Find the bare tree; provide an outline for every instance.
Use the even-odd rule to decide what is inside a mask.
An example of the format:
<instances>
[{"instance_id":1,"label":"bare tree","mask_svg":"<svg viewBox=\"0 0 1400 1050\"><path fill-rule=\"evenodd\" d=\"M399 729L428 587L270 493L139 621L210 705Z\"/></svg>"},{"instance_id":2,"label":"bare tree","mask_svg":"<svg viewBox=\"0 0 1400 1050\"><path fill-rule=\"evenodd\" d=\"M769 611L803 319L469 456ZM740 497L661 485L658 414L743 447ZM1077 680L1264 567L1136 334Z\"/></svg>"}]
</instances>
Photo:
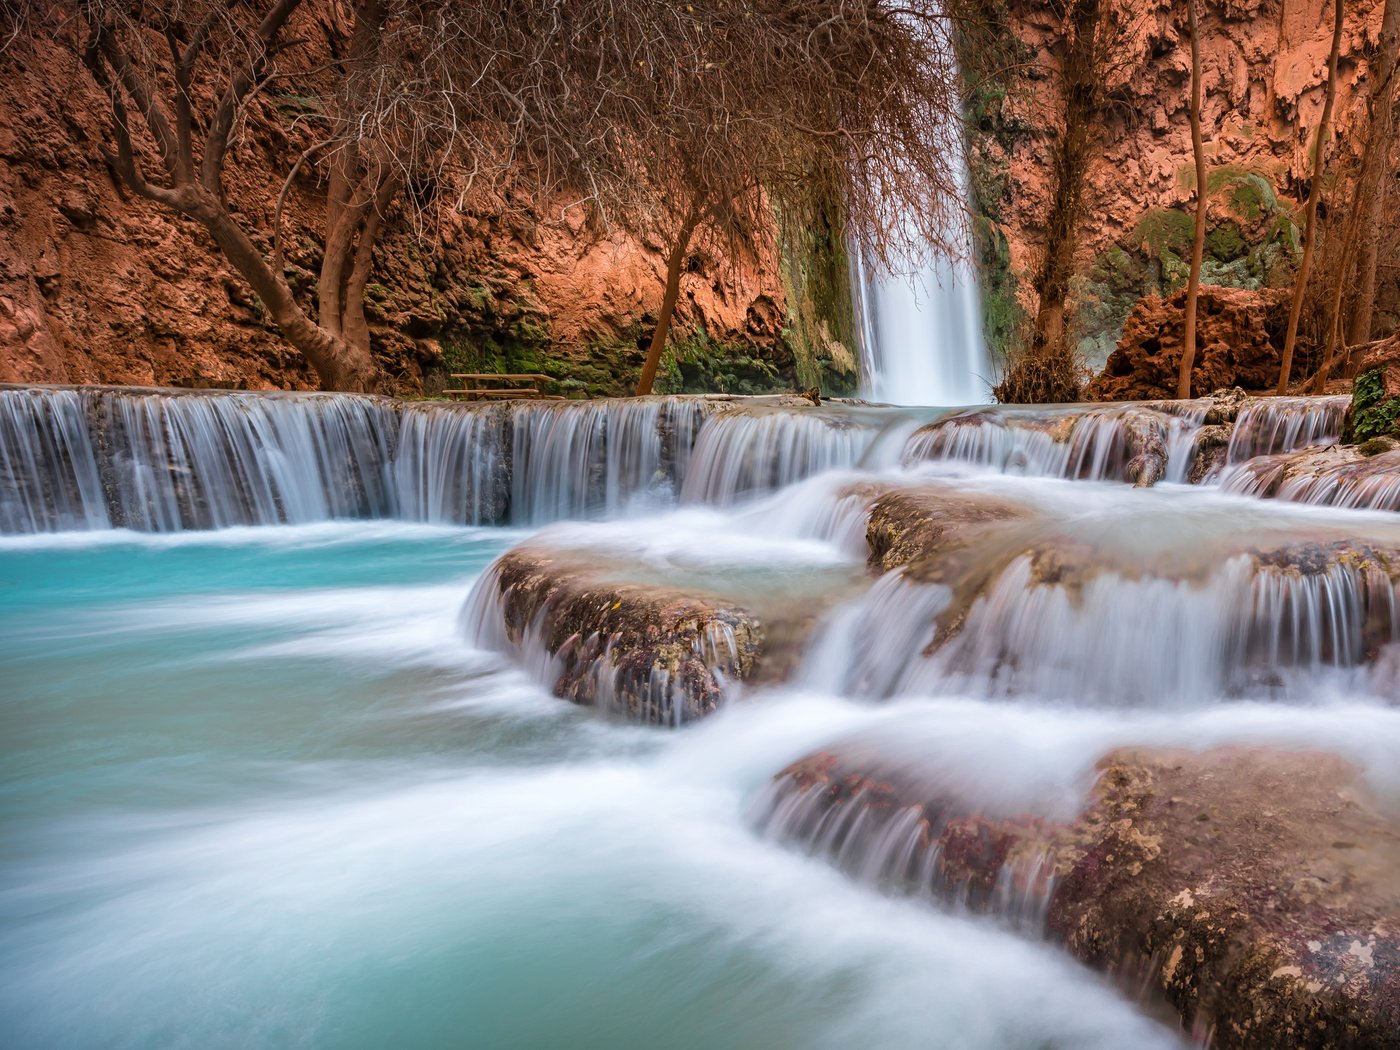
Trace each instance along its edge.
<instances>
[{"instance_id":1,"label":"bare tree","mask_svg":"<svg viewBox=\"0 0 1400 1050\"><path fill-rule=\"evenodd\" d=\"M1184 317L1184 338L1178 378L1177 397L1183 399L1191 397L1191 374L1197 350L1197 308L1207 220L1207 174L1201 122L1202 92L1202 75L1197 8L1198 0L1188 0L1188 15L1191 57L1191 88L1190 121L1196 180L1196 202L1193 245Z\"/></svg>"},{"instance_id":2,"label":"bare tree","mask_svg":"<svg viewBox=\"0 0 1400 1050\"><path fill-rule=\"evenodd\" d=\"M1304 247L1295 282L1276 392L1280 395L1286 393L1291 374L1298 326L1316 247L1317 231L1316 219L1336 91L1336 80L1340 43L1344 21L1343 0L1334 0L1334 21L1323 110L1316 131L1310 184L1305 214Z\"/></svg>"},{"instance_id":3,"label":"bare tree","mask_svg":"<svg viewBox=\"0 0 1400 1050\"><path fill-rule=\"evenodd\" d=\"M392 209L405 207L405 189L429 189L450 166L482 166L483 158L499 153L501 99L472 88L481 66L498 60L497 5L409 0L180 0L164 4L140 0L78 0L47 5L29 24L51 30L71 44L106 99L110 136L109 167L130 191L194 221L208 232L227 261L245 279L285 338L305 356L326 389L368 390L381 381L372 353L364 302L378 240ZM239 173L263 181L277 202L270 229L258 228L227 199L229 166L245 162L234 149L236 136L260 98L276 85L292 85L308 100L291 139L312 140L305 150L266 171ZM281 230L285 206L296 181L314 171L325 194L319 273L312 295L298 294L287 277Z\"/></svg>"},{"instance_id":4,"label":"bare tree","mask_svg":"<svg viewBox=\"0 0 1400 1050\"><path fill-rule=\"evenodd\" d=\"M1369 82L1367 132L1362 178L1358 183L1354 207L1359 215L1359 249L1354 305L1348 329L1347 341L1351 344L1368 342L1372 336L1372 320L1376 295L1377 267L1383 226L1382 217L1391 180L1384 177L1395 140L1396 115L1394 111L1397 65L1400 61L1400 0L1386 0L1381 34L1376 53L1368 71Z\"/></svg>"},{"instance_id":5,"label":"bare tree","mask_svg":"<svg viewBox=\"0 0 1400 1050\"><path fill-rule=\"evenodd\" d=\"M637 392L651 391L674 315L692 244L705 237L734 252L773 232L775 210L785 222L804 223L833 203L839 204L849 236L871 257L898 261L921 241L946 248L955 243L961 204L948 146L960 110L952 59L937 4L926 0L851 0L835 5L793 0L571 0L540 4L529 20L519 23L532 57L511 93L520 98L518 164L554 194L567 190L598 222L618 224L668 245L663 299Z\"/></svg>"}]
</instances>

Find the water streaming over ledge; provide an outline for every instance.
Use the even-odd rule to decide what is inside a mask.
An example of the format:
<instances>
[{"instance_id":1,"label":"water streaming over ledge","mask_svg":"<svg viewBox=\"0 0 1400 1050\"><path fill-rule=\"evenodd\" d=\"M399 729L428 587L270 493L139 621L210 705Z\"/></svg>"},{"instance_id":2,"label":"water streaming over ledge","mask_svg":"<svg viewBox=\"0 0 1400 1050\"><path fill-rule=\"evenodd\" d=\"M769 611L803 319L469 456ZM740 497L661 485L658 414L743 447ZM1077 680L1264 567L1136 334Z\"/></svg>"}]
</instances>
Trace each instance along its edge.
<instances>
[{"instance_id":1,"label":"water streaming over ledge","mask_svg":"<svg viewBox=\"0 0 1400 1050\"><path fill-rule=\"evenodd\" d=\"M615 517L638 507L693 503L725 505L763 495L832 468L946 464L1005 473L1139 484L1223 479L1226 490L1256 495L1268 456L1337 440L1345 398L1277 398L1247 406L1233 432L1227 455L1207 469L1201 443L1209 401L1046 408L989 408L952 412L807 404L797 399L676 397L573 403L451 404L335 394L270 394L82 388L0 388L0 533L21 533L121 527L153 532L339 520L390 519L439 524L533 524L578 517ZM1342 471L1279 485L1273 495L1297 501L1392 509L1400 489L1391 477L1351 479Z\"/></svg>"}]
</instances>

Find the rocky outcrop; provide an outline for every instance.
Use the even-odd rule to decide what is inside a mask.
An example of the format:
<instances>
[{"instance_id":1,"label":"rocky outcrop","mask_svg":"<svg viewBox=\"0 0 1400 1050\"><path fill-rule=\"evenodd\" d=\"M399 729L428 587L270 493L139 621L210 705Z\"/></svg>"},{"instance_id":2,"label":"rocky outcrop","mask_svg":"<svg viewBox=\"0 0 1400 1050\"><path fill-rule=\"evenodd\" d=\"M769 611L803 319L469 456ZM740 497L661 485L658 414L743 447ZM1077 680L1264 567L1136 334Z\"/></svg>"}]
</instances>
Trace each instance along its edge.
<instances>
[{"instance_id":1,"label":"rocky outcrop","mask_svg":"<svg viewBox=\"0 0 1400 1050\"><path fill-rule=\"evenodd\" d=\"M769 834L828 856L856 874L905 891L928 892L1043 929L1084 962L1151 988L1178 1012L1185 1027L1220 1048L1400 1047L1400 821L1374 799L1357 769L1334 755L1226 748L1205 752L1126 750L1104 756L1089 801L1075 818L1064 821L1033 807L1025 813L983 812L973 799L951 795L932 769L858 742L806 758L780 773L757 809L758 822Z\"/></svg>"},{"instance_id":2,"label":"rocky outcrop","mask_svg":"<svg viewBox=\"0 0 1400 1050\"><path fill-rule=\"evenodd\" d=\"M924 485L890 490L874 496L867 510L867 541L869 565L878 572L947 557L959 546L985 534L986 529L997 523L1023 519L1030 515L1026 508L1009 500L959 491L951 486Z\"/></svg>"},{"instance_id":3,"label":"rocky outcrop","mask_svg":"<svg viewBox=\"0 0 1400 1050\"><path fill-rule=\"evenodd\" d=\"M1263 498L1275 498L1313 504L1377 510L1400 510L1400 442L1388 437L1379 437L1358 445L1311 448L1291 453L1256 457L1240 465L1228 474L1223 483L1226 491Z\"/></svg>"},{"instance_id":4,"label":"rocky outcrop","mask_svg":"<svg viewBox=\"0 0 1400 1050\"><path fill-rule=\"evenodd\" d=\"M1149 6L1116 0L1102 4L1114 24L1103 44L1107 105L1089 162L1071 303L1080 347L1091 367L1100 367L1117 342L1127 315L1140 296L1167 294L1185 285L1192 241L1194 182L1188 112L1190 65L1187 1L1174 0ZM1199 7L1209 214L1203 279L1207 285L1262 288L1289 285L1299 233L1296 220L1307 191L1312 135L1322 108L1331 26L1326 5L1306 0L1233 0ZM1033 277L1042 260L1054 173L1049 159L1062 129L1061 68L1065 53L1064 9L1045 0L970 0L971 22L1009 27L988 41L974 36L960 56L972 82L970 160L973 200L983 219L980 242L988 319L999 345L1014 332L1018 316L1034 308ZM1351 0L1346 4L1335 112L1337 165L1350 163L1368 89L1368 57L1379 40L1384 0ZM1393 323L1397 294L1396 271L1383 267L1377 324ZM1344 209L1335 206L1323 219L1329 232ZM1382 254L1394 263L1397 245L1385 245Z\"/></svg>"},{"instance_id":5,"label":"rocky outcrop","mask_svg":"<svg viewBox=\"0 0 1400 1050\"><path fill-rule=\"evenodd\" d=\"M1276 384L1289 303L1284 291L1272 289L1254 291L1203 285L1200 293L1197 353L1193 370L1193 391L1207 391L1238 387L1259 392ZM1152 295L1141 300L1128 316L1121 338L1102 371L1087 387L1086 399L1103 401L1138 400L1174 397L1183 345L1185 289L1165 299ZM1301 374L1307 370L1308 351L1301 349L1298 368Z\"/></svg>"},{"instance_id":6,"label":"rocky outcrop","mask_svg":"<svg viewBox=\"0 0 1400 1050\"><path fill-rule=\"evenodd\" d=\"M520 653L523 661L544 677L555 695L576 703L607 708L637 721L674 726L712 712L720 703L725 684L752 678L764 650L765 630L755 614L740 605L657 585L608 582L577 557L537 548L518 548L499 558L478 584L464 612L468 627L480 641Z\"/></svg>"}]
</instances>

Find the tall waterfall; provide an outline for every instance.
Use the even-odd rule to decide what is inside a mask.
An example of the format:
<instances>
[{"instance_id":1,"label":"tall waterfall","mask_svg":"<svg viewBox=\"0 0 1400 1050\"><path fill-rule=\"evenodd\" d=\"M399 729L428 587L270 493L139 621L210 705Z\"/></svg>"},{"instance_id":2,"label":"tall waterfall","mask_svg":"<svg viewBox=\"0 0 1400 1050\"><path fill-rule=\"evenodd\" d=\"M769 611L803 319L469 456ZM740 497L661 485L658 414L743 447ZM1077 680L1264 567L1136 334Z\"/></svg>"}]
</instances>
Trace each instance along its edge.
<instances>
[{"instance_id":1,"label":"tall waterfall","mask_svg":"<svg viewBox=\"0 0 1400 1050\"><path fill-rule=\"evenodd\" d=\"M896 273L855 255L853 280L865 394L876 401L906 405L965 405L989 403L993 368L984 337L977 277L972 264L971 231L964 225L957 236L959 250L955 256L940 255L927 246ZM970 194L962 137L952 136L957 154L951 161L958 176L960 198L966 200Z\"/></svg>"}]
</instances>

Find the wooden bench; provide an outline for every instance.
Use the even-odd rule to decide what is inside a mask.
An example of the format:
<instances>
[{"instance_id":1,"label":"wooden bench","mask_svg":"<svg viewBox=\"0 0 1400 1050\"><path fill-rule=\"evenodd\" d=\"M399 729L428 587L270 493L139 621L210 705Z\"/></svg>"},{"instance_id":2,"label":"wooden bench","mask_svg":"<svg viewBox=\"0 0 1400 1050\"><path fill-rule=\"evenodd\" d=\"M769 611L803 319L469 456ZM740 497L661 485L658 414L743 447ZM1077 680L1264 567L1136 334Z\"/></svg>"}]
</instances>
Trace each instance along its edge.
<instances>
[{"instance_id":1,"label":"wooden bench","mask_svg":"<svg viewBox=\"0 0 1400 1050\"><path fill-rule=\"evenodd\" d=\"M564 396L548 394L541 391L538 384L556 382L554 378L546 375L530 373L513 374L493 373L453 373L450 378L471 381L472 385L464 388L443 390L444 394L451 396L465 396L468 400L489 399L567 400ZM488 382L499 384L492 386L479 385ZM516 385L502 386L501 384L531 384L526 386Z\"/></svg>"}]
</instances>

